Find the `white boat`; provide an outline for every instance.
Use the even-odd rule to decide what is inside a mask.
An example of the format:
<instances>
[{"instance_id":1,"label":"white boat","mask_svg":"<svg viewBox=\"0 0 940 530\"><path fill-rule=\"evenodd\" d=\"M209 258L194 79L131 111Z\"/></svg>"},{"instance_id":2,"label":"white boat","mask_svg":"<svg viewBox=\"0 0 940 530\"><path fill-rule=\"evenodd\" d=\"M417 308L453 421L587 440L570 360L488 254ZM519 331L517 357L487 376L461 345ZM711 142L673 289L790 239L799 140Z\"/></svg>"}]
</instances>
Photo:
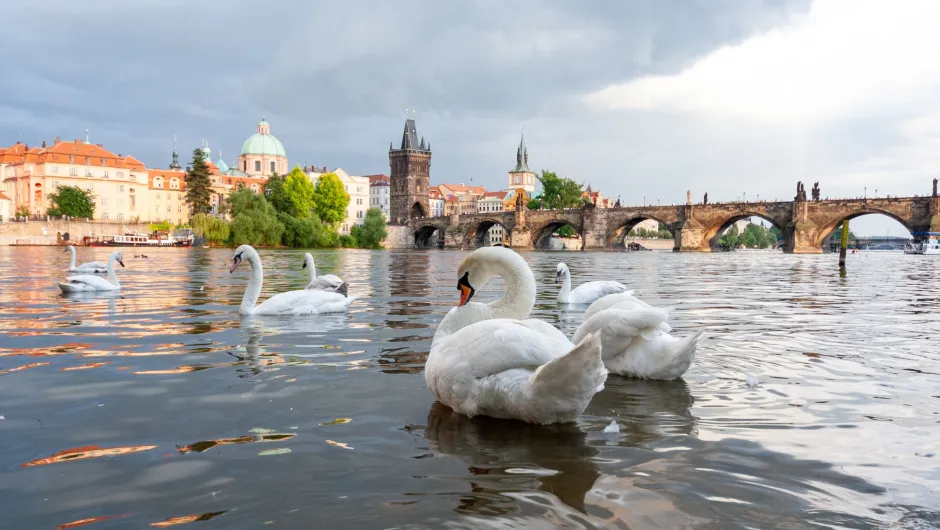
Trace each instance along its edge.
<instances>
[{"instance_id":1,"label":"white boat","mask_svg":"<svg viewBox=\"0 0 940 530\"><path fill-rule=\"evenodd\" d=\"M937 237L939 234L931 232L929 239L917 242L910 242L905 245L904 252L906 254L933 255L940 255L940 241Z\"/></svg>"}]
</instances>

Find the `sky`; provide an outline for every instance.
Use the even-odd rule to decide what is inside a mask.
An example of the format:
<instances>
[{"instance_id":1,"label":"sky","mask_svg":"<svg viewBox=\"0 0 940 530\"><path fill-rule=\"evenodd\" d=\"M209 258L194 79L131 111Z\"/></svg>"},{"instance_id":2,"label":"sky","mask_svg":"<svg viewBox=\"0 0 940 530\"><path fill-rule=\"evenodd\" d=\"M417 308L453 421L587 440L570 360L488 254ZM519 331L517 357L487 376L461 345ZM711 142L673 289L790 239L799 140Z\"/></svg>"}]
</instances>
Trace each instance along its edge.
<instances>
[{"instance_id":1,"label":"sky","mask_svg":"<svg viewBox=\"0 0 940 530\"><path fill-rule=\"evenodd\" d=\"M230 164L263 115L285 147L291 164L341 167L353 174L388 173L387 145L400 142L406 108L415 110L418 132L433 145L432 183L472 183L503 190L524 129L532 167L570 176L628 204L685 202L686 189L699 201L706 191L711 202L740 198L792 200L798 182L820 182L823 197L928 194L940 166L940 65L934 54L940 47L940 2L905 0L538 0L442 2L438 1L204 0L197 3L181 0L39 0L6 5L4 30L0 33L0 69L6 73L0 87L0 144L85 138L121 154L132 154L153 168L169 164L175 134L184 160L204 140ZM879 215L852 221L855 233L907 235L900 224Z\"/></svg>"}]
</instances>

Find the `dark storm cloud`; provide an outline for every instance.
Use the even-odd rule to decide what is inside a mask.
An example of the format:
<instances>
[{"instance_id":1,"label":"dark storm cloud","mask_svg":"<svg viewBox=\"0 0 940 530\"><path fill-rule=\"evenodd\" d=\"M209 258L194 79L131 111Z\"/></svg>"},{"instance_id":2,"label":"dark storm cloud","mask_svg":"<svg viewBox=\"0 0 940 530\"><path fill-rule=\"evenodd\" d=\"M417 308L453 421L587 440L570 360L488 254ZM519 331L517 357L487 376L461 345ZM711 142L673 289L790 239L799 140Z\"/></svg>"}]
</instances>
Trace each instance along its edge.
<instances>
[{"instance_id":1,"label":"dark storm cloud","mask_svg":"<svg viewBox=\"0 0 940 530\"><path fill-rule=\"evenodd\" d=\"M592 1L365 2L279 1L94 0L85 2L46 0L7 5L5 30L0 33L0 68L7 74L0 86L1 134L6 145L21 138L32 144L58 136L79 138L88 127L93 139L119 152L132 153L153 167L167 164L172 136L177 133L184 156L204 138L231 161L261 115L266 114L293 162L341 166L355 173L386 172L388 140L399 140L403 107L419 109L419 128L435 147L433 180L473 180L494 188L502 186L513 159L519 128L525 123L537 168L550 165L613 189L627 173L610 150L624 139L643 135L642 130L624 130L623 116L598 116L582 109L580 95L642 74L675 72L710 51L776 25L807 7L807 0Z\"/></svg>"}]
</instances>

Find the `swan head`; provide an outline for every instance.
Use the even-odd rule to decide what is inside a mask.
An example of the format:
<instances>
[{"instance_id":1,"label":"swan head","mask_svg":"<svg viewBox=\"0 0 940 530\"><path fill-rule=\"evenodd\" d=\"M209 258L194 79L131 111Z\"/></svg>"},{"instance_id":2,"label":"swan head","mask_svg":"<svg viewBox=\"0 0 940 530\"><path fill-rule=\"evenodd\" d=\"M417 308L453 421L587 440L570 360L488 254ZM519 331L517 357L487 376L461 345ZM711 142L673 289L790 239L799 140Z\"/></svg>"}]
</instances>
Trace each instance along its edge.
<instances>
[{"instance_id":1,"label":"swan head","mask_svg":"<svg viewBox=\"0 0 940 530\"><path fill-rule=\"evenodd\" d=\"M302 268L306 269L308 267L308 263L312 265L314 260L313 256L309 253L305 253L304 258L304 260Z\"/></svg>"},{"instance_id":2,"label":"swan head","mask_svg":"<svg viewBox=\"0 0 940 530\"><path fill-rule=\"evenodd\" d=\"M123 254L120 252L114 252L111 257L118 263L120 264L122 268L126 266L124 264L123 261Z\"/></svg>"},{"instance_id":3,"label":"swan head","mask_svg":"<svg viewBox=\"0 0 940 530\"><path fill-rule=\"evenodd\" d=\"M565 276L569 273L567 265L561 261L556 267L556 274L555 283L563 283Z\"/></svg>"},{"instance_id":4,"label":"swan head","mask_svg":"<svg viewBox=\"0 0 940 530\"><path fill-rule=\"evenodd\" d=\"M234 272L234 271L238 266L241 262L249 258L252 254L256 254L256 251L249 245L241 245L235 250L233 255L232 264L230 268L230 273Z\"/></svg>"},{"instance_id":5,"label":"swan head","mask_svg":"<svg viewBox=\"0 0 940 530\"><path fill-rule=\"evenodd\" d=\"M510 254L516 255L515 251L502 247L483 247L472 252L461 264L458 269L458 289L461 294L458 306L466 305L472 298L478 288L486 284L489 279L500 274L508 259Z\"/></svg>"}]
</instances>

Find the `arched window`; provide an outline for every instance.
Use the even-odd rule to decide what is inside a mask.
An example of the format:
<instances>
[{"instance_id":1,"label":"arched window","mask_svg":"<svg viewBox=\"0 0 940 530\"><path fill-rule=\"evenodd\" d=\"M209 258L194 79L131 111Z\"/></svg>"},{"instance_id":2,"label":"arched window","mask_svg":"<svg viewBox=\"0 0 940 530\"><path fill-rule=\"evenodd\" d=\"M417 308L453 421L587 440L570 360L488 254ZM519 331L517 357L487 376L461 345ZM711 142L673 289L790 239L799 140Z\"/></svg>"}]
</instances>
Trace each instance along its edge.
<instances>
[{"instance_id":1,"label":"arched window","mask_svg":"<svg viewBox=\"0 0 940 530\"><path fill-rule=\"evenodd\" d=\"M275 161L271 161L270 164L270 171L271 173L275 173L276 171L276 163Z\"/></svg>"},{"instance_id":2,"label":"arched window","mask_svg":"<svg viewBox=\"0 0 940 530\"><path fill-rule=\"evenodd\" d=\"M156 188L163 188L163 177L161 176L155 176L153 180L153 187ZM158 193L158 197L159 199L159 195Z\"/></svg>"},{"instance_id":3,"label":"arched window","mask_svg":"<svg viewBox=\"0 0 940 530\"><path fill-rule=\"evenodd\" d=\"M261 161L256 160L254 166L255 166L254 170L257 172L260 172L261 170Z\"/></svg>"},{"instance_id":4,"label":"arched window","mask_svg":"<svg viewBox=\"0 0 940 530\"><path fill-rule=\"evenodd\" d=\"M170 179L170 188L173 189L179 189L179 182L178 178L175 177Z\"/></svg>"}]
</instances>

